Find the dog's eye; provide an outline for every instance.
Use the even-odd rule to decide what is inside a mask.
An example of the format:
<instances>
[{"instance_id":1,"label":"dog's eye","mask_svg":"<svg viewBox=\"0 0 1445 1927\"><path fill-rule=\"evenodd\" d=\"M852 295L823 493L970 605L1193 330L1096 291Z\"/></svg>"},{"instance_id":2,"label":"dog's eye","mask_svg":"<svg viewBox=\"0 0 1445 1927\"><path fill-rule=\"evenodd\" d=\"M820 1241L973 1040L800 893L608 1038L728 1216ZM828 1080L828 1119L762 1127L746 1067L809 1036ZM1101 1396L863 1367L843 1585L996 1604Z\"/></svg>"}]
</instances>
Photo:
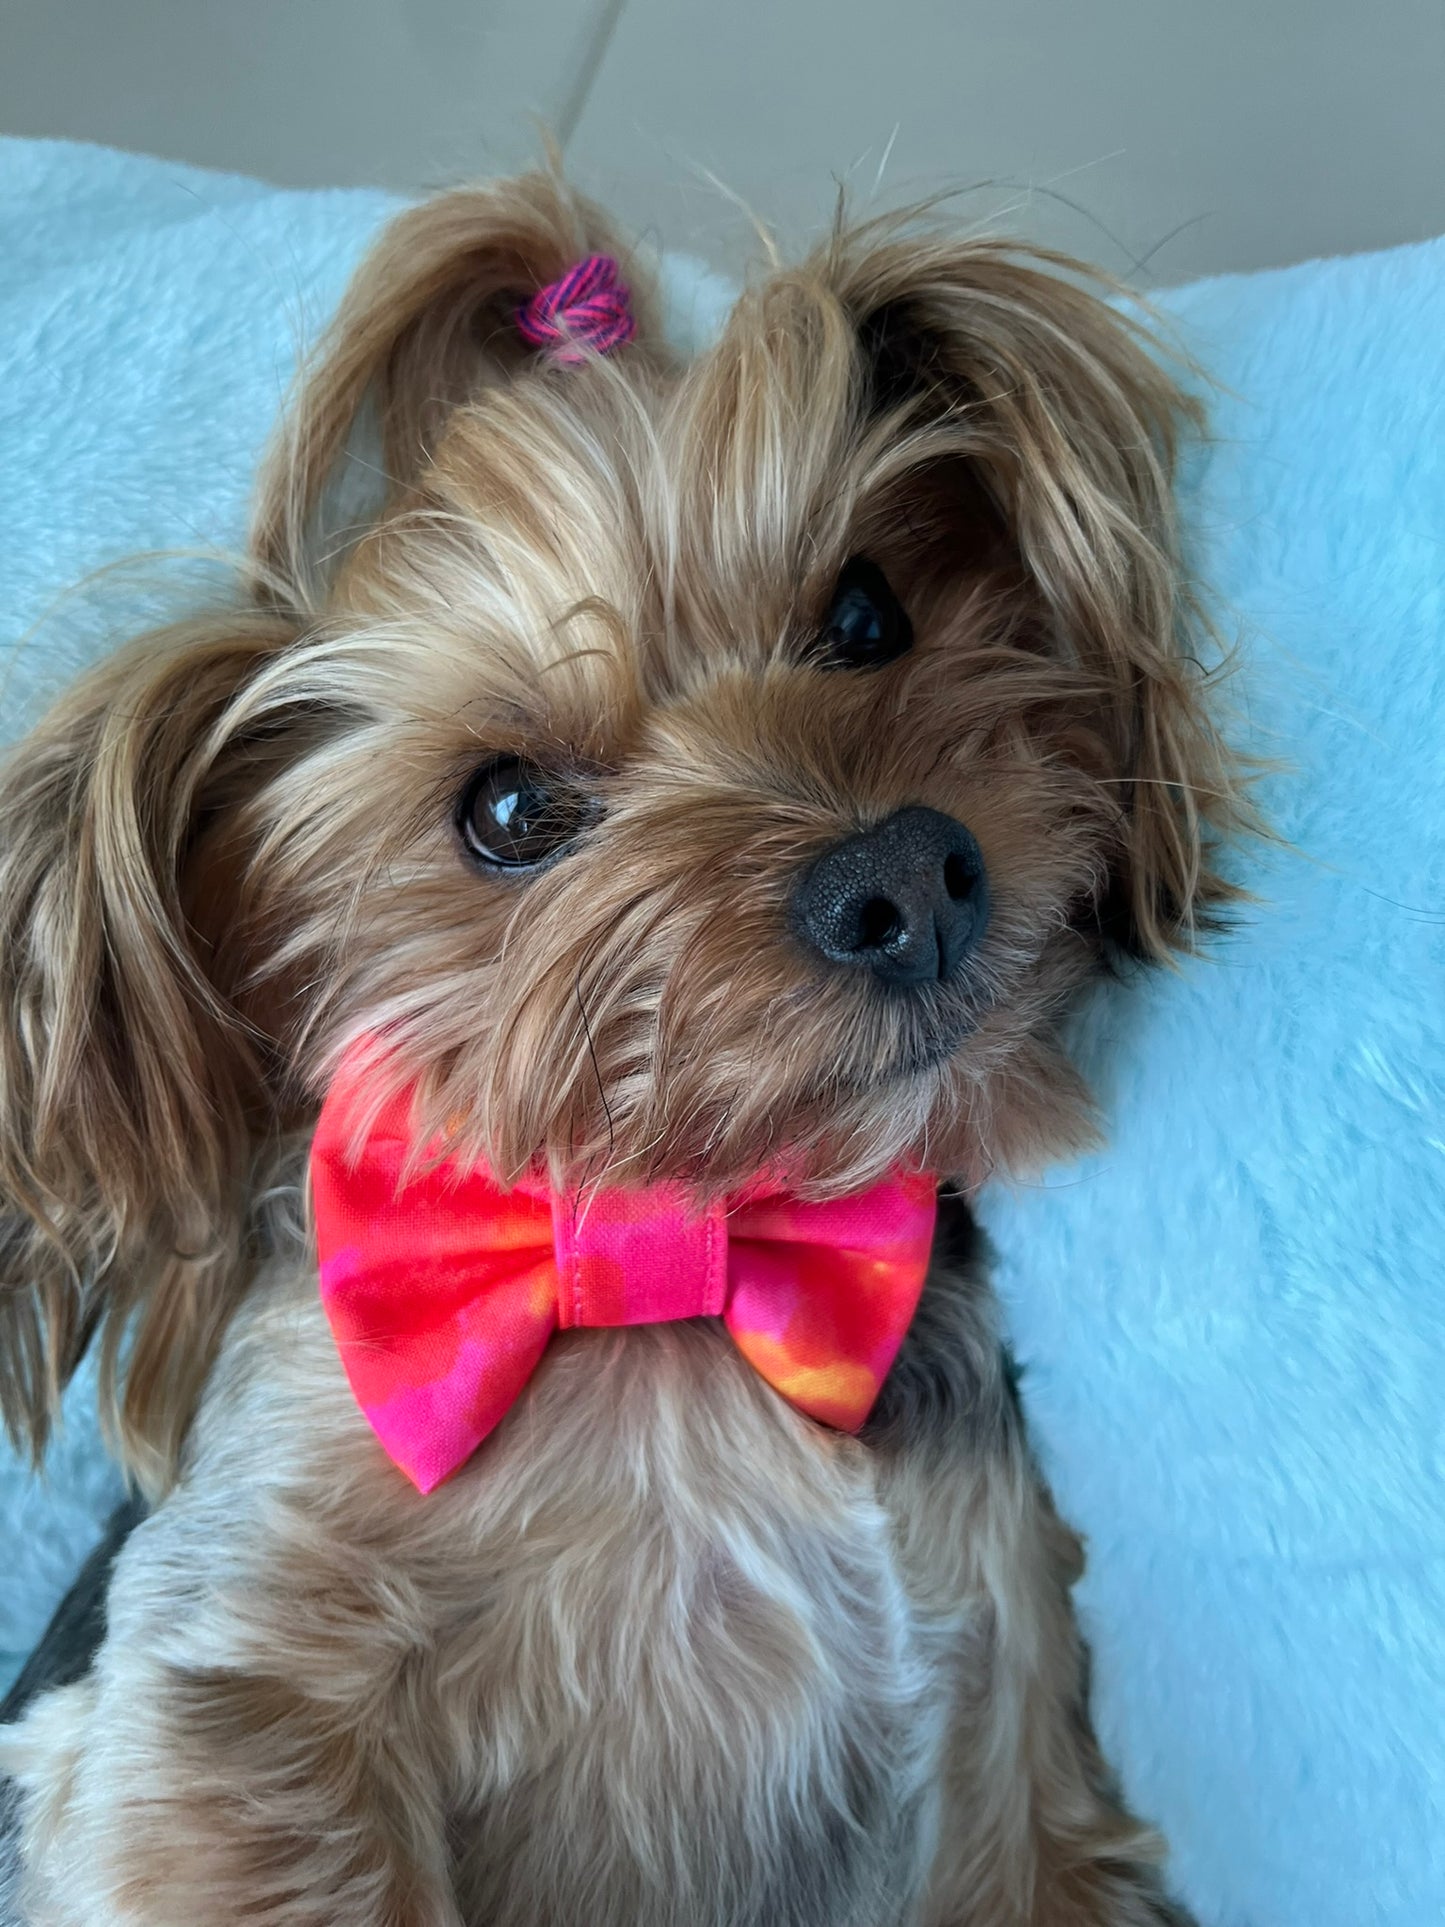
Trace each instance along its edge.
<instances>
[{"instance_id":1,"label":"dog's eye","mask_svg":"<svg viewBox=\"0 0 1445 1927\"><path fill-rule=\"evenodd\" d=\"M466 849L481 862L496 868L519 869L535 867L556 854L580 832L591 814L582 794L522 759L508 756L483 767L469 782L460 799L456 821Z\"/></svg>"},{"instance_id":2,"label":"dog's eye","mask_svg":"<svg viewBox=\"0 0 1445 1927\"><path fill-rule=\"evenodd\" d=\"M848 561L840 574L818 643L821 666L832 668L869 669L885 665L905 653L913 644L912 624L879 567L865 557L855 556Z\"/></svg>"}]
</instances>

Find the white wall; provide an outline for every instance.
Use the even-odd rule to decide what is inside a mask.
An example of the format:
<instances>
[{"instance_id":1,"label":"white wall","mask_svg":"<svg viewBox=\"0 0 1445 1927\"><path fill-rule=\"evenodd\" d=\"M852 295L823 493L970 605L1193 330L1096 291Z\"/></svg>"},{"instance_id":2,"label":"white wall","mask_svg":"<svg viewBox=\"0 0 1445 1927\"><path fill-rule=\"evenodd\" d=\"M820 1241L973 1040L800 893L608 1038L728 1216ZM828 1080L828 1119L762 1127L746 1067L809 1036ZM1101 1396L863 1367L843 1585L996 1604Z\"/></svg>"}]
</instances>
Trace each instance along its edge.
<instances>
[{"instance_id":1,"label":"white wall","mask_svg":"<svg viewBox=\"0 0 1445 1927\"><path fill-rule=\"evenodd\" d=\"M966 219L1003 222L1155 281L1399 242L1445 230L1445 0L872 0L319 0L0 0L0 131L90 138L303 184L375 182L413 189L524 160L536 151L535 113L562 135L574 173L634 223L727 260L746 248L746 220L708 174L788 234L807 226L831 203L834 175L867 202L883 162L883 200L961 184Z\"/></svg>"}]
</instances>

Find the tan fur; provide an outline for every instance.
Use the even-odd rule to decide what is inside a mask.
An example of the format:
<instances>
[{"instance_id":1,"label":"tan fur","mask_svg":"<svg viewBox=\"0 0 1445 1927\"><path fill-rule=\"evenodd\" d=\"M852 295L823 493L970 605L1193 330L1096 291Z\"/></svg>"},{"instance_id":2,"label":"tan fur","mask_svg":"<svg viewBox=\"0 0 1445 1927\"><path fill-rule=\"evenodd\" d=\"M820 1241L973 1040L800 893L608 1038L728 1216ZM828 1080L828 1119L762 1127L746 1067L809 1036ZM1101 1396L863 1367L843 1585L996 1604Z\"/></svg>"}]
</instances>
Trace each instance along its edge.
<instances>
[{"instance_id":1,"label":"tan fur","mask_svg":"<svg viewBox=\"0 0 1445 1927\"><path fill-rule=\"evenodd\" d=\"M608 236L597 212L542 176L445 198L400 218L362 270L265 470L242 604L135 643L81 684L13 755L0 786L1 1398L10 1427L41 1450L62 1382L98 1326L107 1406L128 1465L164 1501L119 1560L108 1637L90 1678L41 1702L0 1751L24 1790L31 1908L41 1926L216 1922L748 1927L1120 1927L1176 1920L1096 1755L1067 1595L1075 1552L1030 1467L977 1265L940 1259L906 1356L861 1442L822 1433L778 1402L708 1325L568 1338L472 1465L424 1501L385 1462L346 1392L286 1202L318 1091L350 1036L383 1029L427 1105L505 1173L546 1158L558 1183L681 1178L712 1191L779 1164L809 1194L846 1192L912 1155L968 1188L1086 1141L1090 1103L1058 1043L1059 1020L1113 947L1163 961L1226 899L1213 845L1250 818L1198 661L1208 639L1178 562L1170 474L1188 407L1135 332L1057 261L899 221L839 231L808 261L749 290L714 350L679 368L662 345L637 265L640 341L606 362L548 368L523 355L508 318L516 302ZM994 914L966 980L904 1002L809 958L787 925L792 884L829 843L912 802L966 822L987 861ZM462 858L452 816L470 773L501 753L524 754L588 791L594 821L563 859L528 878L483 877ZM862 551L883 566L914 620L914 651L878 674L820 673L807 652L842 561ZM358 522L346 482L381 449L382 480Z\"/></svg>"}]
</instances>

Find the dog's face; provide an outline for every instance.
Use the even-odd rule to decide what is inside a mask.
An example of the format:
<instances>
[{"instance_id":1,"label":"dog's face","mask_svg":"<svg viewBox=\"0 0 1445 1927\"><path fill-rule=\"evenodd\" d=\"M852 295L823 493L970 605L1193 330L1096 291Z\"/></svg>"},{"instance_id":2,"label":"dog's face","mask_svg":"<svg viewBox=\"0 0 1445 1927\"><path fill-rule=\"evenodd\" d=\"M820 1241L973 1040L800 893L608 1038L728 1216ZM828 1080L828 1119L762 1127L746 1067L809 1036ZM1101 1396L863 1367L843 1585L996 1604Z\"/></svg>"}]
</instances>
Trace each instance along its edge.
<instances>
[{"instance_id":1,"label":"dog's face","mask_svg":"<svg viewBox=\"0 0 1445 1927\"><path fill-rule=\"evenodd\" d=\"M114 927L90 937L109 1034L124 1016L143 1087L126 1127L133 1176L91 1175L84 1223L131 1218L145 1155L174 1173L148 1186L150 1222L176 1226L200 1191L213 1222L244 1147L362 1031L387 1041L387 1078L419 1078L431 1120L464 1118L471 1143L505 1175L544 1158L559 1177L733 1185L766 1168L824 1193L861 1185L901 1158L973 1181L1080 1141L1087 1104L1054 1038L1060 1016L1113 937L1160 957L1218 893L1205 836L1235 809L1233 775L1187 652L1191 608L1176 564L1169 481L1179 397L1121 320L1088 293L1005 250L885 228L835 240L800 271L774 273L740 301L719 343L687 367L667 354L641 292L639 342L585 366L546 364L514 335L515 302L606 236L549 182L443 200L402 220L351 296L264 487L255 543L267 580L253 613L150 648L51 731L48 835L107 779L95 732L129 699L139 732L121 748L139 801L92 884ZM339 565L315 569L317 507L361 410L379 411L391 493ZM57 1160L71 1193L104 1154L101 1122ZM34 1101L38 1078L12 1014L9 1105ZM10 1161L33 1191L50 1193L33 1124ZM47 887L38 843L24 858L29 902Z\"/></svg>"},{"instance_id":2,"label":"dog's face","mask_svg":"<svg viewBox=\"0 0 1445 1927\"><path fill-rule=\"evenodd\" d=\"M1171 703L1185 687L1169 636L1144 637L1147 622L1176 620L1167 516L1165 389L1114 319L1076 290L1003 258L880 236L842 245L744 299L718 345L685 371L636 348L588 366L526 365L444 417L428 465L340 575L327 636L276 665L280 702L299 678L334 710L334 724L254 805L252 886L302 997L314 1062L357 1028L385 1034L407 1074L421 1073L439 1114L471 1118L477 1147L508 1174L542 1156L561 1175L735 1183L767 1166L825 1190L857 1185L902 1156L969 1177L1076 1142L1085 1110L1051 1034L1070 993L1098 961L1101 927L1129 872L1144 768L1152 673ZM1165 920L1189 914L1174 878Z\"/></svg>"},{"instance_id":3,"label":"dog's face","mask_svg":"<svg viewBox=\"0 0 1445 1927\"><path fill-rule=\"evenodd\" d=\"M807 340L820 290L774 290L686 377L633 381L624 367L561 367L488 394L450 423L414 502L355 556L333 604L337 633L276 666L281 693L308 671L334 712L315 747L255 798L253 890L305 995L317 1057L357 1027L386 1035L406 1072L429 1074L438 1110L473 1117L480 1146L507 1173L543 1155L562 1173L735 1183L769 1165L830 1189L859 1184L902 1155L974 1175L1003 1152L1061 1142L1079 1122L1071 1081L1048 1041L1065 997L1096 958L1100 901L1122 853L1126 793L1097 688L1059 661L989 502L912 407L872 407L865 363L846 338Z\"/></svg>"}]
</instances>

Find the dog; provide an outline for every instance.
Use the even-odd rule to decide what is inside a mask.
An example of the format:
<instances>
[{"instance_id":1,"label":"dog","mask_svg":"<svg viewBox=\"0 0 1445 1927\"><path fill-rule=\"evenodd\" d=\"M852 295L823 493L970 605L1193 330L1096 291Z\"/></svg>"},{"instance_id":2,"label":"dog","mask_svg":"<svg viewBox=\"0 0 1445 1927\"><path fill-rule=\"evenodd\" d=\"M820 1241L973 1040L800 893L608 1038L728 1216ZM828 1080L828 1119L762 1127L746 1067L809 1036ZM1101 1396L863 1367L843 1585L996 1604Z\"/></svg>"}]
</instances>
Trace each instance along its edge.
<instances>
[{"instance_id":1,"label":"dog","mask_svg":"<svg viewBox=\"0 0 1445 1927\"><path fill-rule=\"evenodd\" d=\"M1203 609L1181 560L1172 475L1199 413L1135 319L1061 258L950 232L929 213L838 223L801 266L765 265L711 347L684 361L666 345L656 292L593 205L546 173L444 195L399 216L360 268L260 475L247 572L231 601L139 639L90 672L12 753L0 782L0 1187L4 1208L0 1383L8 1425L40 1455L67 1373L94 1342L112 1436L154 1508L118 1554L94 1665L33 1703L0 1743L20 1804L25 1904L34 1927L564 1927L1187 1927L1160 1874L1161 1843L1126 1807L1090 1728L1086 1660L1069 1599L1083 1559L1032 1458L969 1198L992 1175L1032 1171L1094 1139L1095 1110L1061 1038L1079 994L1123 959L1165 965L1228 910L1220 851L1249 822L1246 779L1222 732ZM846 1358L772 1360L754 1314L700 1298L645 1320L536 1312L548 1329L481 1419L470 1391L447 1408L464 1432L419 1471L374 1379L391 1353L327 1267L349 1235L352 1171L384 1138L397 1154L371 1195L550 1221L618 1236L660 1197L674 1214L637 1247L669 1279L752 1216L827 1225L901 1197L899 1287ZM850 1231L828 1232L815 1284L840 1332L870 1289ZM456 1268L413 1258L385 1316L426 1319Z\"/></svg>"}]
</instances>

